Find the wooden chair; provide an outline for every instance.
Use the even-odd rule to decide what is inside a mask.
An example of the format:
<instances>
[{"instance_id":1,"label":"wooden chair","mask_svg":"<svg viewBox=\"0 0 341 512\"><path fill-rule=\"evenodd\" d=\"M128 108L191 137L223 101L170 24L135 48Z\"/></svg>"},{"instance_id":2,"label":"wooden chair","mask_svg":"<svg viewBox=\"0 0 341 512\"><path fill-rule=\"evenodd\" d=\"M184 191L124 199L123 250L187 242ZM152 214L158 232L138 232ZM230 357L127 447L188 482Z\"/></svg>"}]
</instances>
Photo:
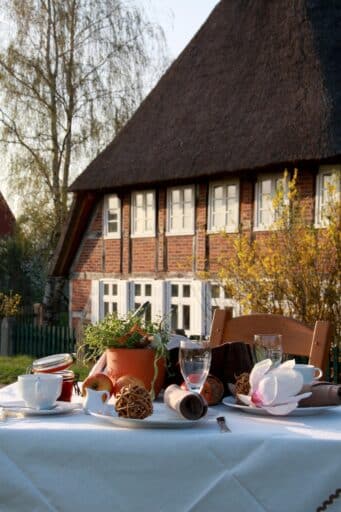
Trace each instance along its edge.
<instances>
[{"instance_id":1,"label":"wooden chair","mask_svg":"<svg viewBox=\"0 0 341 512\"><path fill-rule=\"evenodd\" d=\"M286 354L309 357L309 363L322 369L325 375L328 363L329 355L329 351L332 339L332 327L329 321L316 321L314 328L310 328L302 323L291 318L279 315L265 314L254 314L237 317L232 318L232 310L228 309L224 310L220 309L216 309L214 313L211 330L210 341L212 347L220 345L225 342L242 341L253 344L254 334L270 334L277 333L282 335L282 339L283 349Z\"/></svg>"}]
</instances>

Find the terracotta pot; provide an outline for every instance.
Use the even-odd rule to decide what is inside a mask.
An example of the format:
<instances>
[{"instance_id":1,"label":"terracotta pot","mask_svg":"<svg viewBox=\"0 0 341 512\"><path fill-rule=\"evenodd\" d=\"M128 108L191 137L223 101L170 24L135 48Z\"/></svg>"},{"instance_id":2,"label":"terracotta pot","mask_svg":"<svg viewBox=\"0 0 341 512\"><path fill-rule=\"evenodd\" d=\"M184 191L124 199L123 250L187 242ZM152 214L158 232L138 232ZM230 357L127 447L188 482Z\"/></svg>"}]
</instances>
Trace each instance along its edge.
<instances>
[{"instance_id":1,"label":"terracotta pot","mask_svg":"<svg viewBox=\"0 0 341 512\"><path fill-rule=\"evenodd\" d=\"M106 350L107 368L108 375L115 380L124 375L131 375L141 380L144 384L147 390L150 391L154 376L154 361L155 351L148 348L131 349L125 348L114 348ZM154 396L156 398L163 386L165 378L166 368L164 359L160 359L157 364L158 368L158 372L156 380L154 384Z\"/></svg>"}]
</instances>

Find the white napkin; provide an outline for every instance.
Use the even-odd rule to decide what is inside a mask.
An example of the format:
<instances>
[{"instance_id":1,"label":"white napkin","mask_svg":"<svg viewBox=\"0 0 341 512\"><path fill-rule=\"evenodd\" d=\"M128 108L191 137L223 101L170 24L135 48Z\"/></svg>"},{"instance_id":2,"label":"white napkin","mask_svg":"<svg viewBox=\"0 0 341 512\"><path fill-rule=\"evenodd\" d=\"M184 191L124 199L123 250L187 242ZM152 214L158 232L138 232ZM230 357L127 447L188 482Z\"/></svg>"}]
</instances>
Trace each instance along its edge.
<instances>
[{"instance_id":1,"label":"white napkin","mask_svg":"<svg viewBox=\"0 0 341 512\"><path fill-rule=\"evenodd\" d=\"M250 390L248 395L238 394L238 397L242 402L251 407L263 408L269 413L275 415L287 415L297 407L300 400L310 396L312 392L298 394L302 388L303 382L303 378L301 374L294 370L295 360L287 361L276 368L272 368L272 362L269 358L256 364L253 368L249 376Z\"/></svg>"},{"instance_id":2,"label":"white napkin","mask_svg":"<svg viewBox=\"0 0 341 512\"><path fill-rule=\"evenodd\" d=\"M173 384L173 385L168 386L164 392L164 403L169 407L176 411L182 418L190 420L197 420L206 415L208 408L206 401L200 394L183 390L177 385Z\"/></svg>"},{"instance_id":3,"label":"white napkin","mask_svg":"<svg viewBox=\"0 0 341 512\"><path fill-rule=\"evenodd\" d=\"M96 362L92 368L89 373L89 376L93 375L97 373L104 372L105 374L106 364L106 353L104 352Z\"/></svg>"}]
</instances>

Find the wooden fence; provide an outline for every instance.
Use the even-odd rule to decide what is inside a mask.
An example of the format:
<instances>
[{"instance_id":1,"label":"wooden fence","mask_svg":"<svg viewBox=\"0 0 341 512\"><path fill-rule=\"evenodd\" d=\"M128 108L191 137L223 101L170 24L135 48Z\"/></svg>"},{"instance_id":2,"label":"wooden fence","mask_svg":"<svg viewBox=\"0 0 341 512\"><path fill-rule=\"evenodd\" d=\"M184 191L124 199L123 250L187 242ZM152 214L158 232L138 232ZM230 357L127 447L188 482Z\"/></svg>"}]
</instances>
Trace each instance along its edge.
<instances>
[{"instance_id":1,"label":"wooden fence","mask_svg":"<svg viewBox=\"0 0 341 512\"><path fill-rule=\"evenodd\" d=\"M76 338L74 330L66 326L37 326L29 323L15 322L13 330L13 355L20 354L30 355L38 358L57 353L71 353L75 352L76 346Z\"/></svg>"}]
</instances>

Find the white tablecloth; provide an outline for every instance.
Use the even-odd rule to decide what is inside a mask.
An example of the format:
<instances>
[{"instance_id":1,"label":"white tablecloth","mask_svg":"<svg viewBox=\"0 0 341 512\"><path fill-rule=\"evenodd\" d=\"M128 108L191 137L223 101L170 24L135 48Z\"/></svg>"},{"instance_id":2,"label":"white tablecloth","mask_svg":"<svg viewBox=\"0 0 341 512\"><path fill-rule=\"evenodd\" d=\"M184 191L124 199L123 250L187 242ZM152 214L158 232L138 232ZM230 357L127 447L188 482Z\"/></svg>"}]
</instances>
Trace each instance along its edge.
<instances>
[{"instance_id":1,"label":"white tablecloth","mask_svg":"<svg viewBox=\"0 0 341 512\"><path fill-rule=\"evenodd\" d=\"M209 417L192 428L178 429L124 429L100 422L94 418L81 412L63 416L33 417L0 421L0 512L88 512L110 511L121 512L216 512L313 512L336 488L341 487L341 408L318 416L287 418L259 417L233 411L222 405L210 409ZM224 414L233 433L222 434L218 431L215 416ZM0 390L0 401L17 398L13 385ZM332 512L341 510L340 498L327 511Z\"/></svg>"}]
</instances>

